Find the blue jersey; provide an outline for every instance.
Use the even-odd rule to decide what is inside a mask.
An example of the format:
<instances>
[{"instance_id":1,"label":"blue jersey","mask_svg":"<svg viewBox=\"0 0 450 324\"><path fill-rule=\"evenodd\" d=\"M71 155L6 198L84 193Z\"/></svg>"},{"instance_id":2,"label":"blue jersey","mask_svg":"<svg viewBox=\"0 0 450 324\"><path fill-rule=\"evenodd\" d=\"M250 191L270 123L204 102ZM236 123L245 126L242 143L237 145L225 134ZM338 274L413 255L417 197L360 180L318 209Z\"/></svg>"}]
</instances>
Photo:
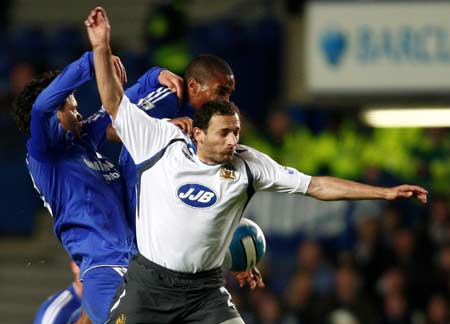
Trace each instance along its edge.
<instances>
[{"instance_id":1,"label":"blue jersey","mask_svg":"<svg viewBox=\"0 0 450 324\"><path fill-rule=\"evenodd\" d=\"M36 188L44 201L45 206L49 209L54 221L54 232L72 258L80 268L81 278L91 267L106 266L127 266L130 256L135 252L133 234L127 223L125 213L125 193L121 175L114 165L99 153L98 149L105 139L106 128L111 121L109 115L102 109L84 121L80 138L76 139L70 131L65 131L58 121L56 112L74 89L92 78L93 74L92 53L86 53L82 57L65 68L37 98L32 108L31 117L31 135L27 145L28 150L27 165Z\"/></svg>"},{"instance_id":2,"label":"blue jersey","mask_svg":"<svg viewBox=\"0 0 450 324\"><path fill-rule=\"evenodd\" d=\"M158 68L153 68L143 75L134 86L128 89L126 93L131 102L135 103L140 109L144 111L150 116L156 118L175 118L185 116L192 117L194 113L193 107L186 102L180 106L177 96L166 87L158 83L158 76L161 70ZM119 167L125 181L127 194L128 198L127 203L129 222L131 228L135 231L135 225L136 195L135 191L136 179L136 166L131 156L123 145L119 160Z\"/></svg>"},{"instance_id":3,"label":"blue jersey","mask_svg":"<svg viewBox=\"0 0 450 324\"><path fill-rule=\"evenodd\" d=\"M40 307L32 324L73 324L78 320L81 314L81 298L76 294L73 284L67 288L49 297Z\"/></svg>"}]
</instances>

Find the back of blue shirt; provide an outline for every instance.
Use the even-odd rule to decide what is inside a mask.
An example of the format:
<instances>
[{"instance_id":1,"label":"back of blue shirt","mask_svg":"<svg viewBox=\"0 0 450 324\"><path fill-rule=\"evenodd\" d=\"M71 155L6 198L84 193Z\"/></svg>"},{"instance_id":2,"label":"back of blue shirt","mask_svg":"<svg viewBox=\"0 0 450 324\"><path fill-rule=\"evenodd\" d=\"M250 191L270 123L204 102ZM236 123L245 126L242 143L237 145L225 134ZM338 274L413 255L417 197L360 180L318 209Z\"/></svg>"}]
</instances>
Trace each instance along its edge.
<instances>
[{"instance_id":1,"label":"back of blue shirt","mask_svg":"<svg viewBox=\"0 0 450 324\"><path fill-rule=\"evenodd\" d=\"M192 117L194 109L189 104L185 103L180 107L177 96L166 87L158 83L158 76L161 70L158 68L153 68L143 75L134 86L128 89L126 93L131 102L135 103L140 109L144 111L150 116L156 118L175 118L185 116ZM125 181L127 194L127 214L130 227L135 231L135 224L136 196L135 192L136 178L136 166L131 156L124 146L122 148L119 159L119 167Z\"/></svg>"},{"instance_id":2,"label":"back of blue shirt","mask_svg":"<svg viewBox=\"0 0 450 324\"><path fill-rule=\"evenodd\" d=\"M109 115L102 109L83 122L81 137L77 140L70 131L65 131L59 123L56 112L75 88L91 79L93 72L92 53L86 53L78 60L66 67L38 97L33 105L31 117L31 135L27 145L28 150L27 165L35 186L53 217L55 234L80 268L81 278L91 267L102 266L127 266L129 258L135 251L133 235L126 221L125 194L122 177L113 164L99 153L98 149L105 139L106 128L111 122Z\"/></svg>"},{"instance_id":3,"label":"back of blue shirt","mask_svg":"<svg viewBox=\"0 0 450 324\"><path fill-rule=\"evenodd\" d=\"M72 284L67 288L49 297L40 307L32 324L71 324L76 322L81 314L81 301L76 293Z\"/></svg>"}]
</instances>

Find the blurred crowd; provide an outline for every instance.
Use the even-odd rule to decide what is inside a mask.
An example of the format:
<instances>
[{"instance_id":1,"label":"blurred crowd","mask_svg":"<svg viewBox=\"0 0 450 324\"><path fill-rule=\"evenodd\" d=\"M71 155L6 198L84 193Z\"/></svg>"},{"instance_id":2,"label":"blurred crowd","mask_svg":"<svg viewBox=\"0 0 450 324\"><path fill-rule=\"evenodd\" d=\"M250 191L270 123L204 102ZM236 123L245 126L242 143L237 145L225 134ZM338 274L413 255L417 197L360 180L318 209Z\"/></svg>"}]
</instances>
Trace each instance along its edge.
<instances>
[{"instance_id":1,"label":"blurred crowd","mask_svg":"<svg viewBox=\"0 0 450 324\"><path fill-rule=\"evenodd\" d=\"M421 210L421 217L412 224L403 210L393 204L385 205L375 217L372 213L357 215L352 229L354 236L353 242L343 248L329 245L320 240L304 239L293 251L276 251L276 246L271 246L269 238L267 255L259 266L262 272L267 285L266 289L251 291L237 287L231 277L228 281L233 299L247 323L276 324L306 324L310 323L359 324L450 324L450 226L449 201L444 197L433 197L428 206Z\"/></svg>"}]
</instances>

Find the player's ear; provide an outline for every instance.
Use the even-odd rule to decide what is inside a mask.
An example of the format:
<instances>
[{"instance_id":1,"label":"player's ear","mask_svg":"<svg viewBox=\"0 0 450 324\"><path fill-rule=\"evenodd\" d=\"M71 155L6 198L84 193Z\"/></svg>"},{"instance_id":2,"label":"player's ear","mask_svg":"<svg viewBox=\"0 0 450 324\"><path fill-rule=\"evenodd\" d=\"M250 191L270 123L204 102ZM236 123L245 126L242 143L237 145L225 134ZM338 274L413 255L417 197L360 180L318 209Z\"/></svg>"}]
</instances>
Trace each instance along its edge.
<instances>
[{"instance_id":1,"label":"player's ear","mask_svg":"<svg viewBox=\"0 0 450 324\"><path fill-rule=\"evenodd\" d=\"M194 140L198 143L203 143L204 131L198 127L194 127L192 132Z\"/></svg>"},{"instance_id":2,"label":"player's ear","mask_svg":"<svg viewBox=\"0 0 450 324\"><path fill-rule=\"evenodd\" d=\"M57 110L57 115L58 121L62 124L64 124L64 112L65 108L59 108L61 109ZM62 107L64 107L63 105Z\"/></svg>"},{"instance_id":3,"label":"player's ear","mask_svg":"<svg viewBox=\"0 0 450 324\"><path fill-rule=\"evenodd\" d=\"M187 81L187 85L189 93L189 94L193 95L197 94L198 91L200 87L199 83L193 78L189 78Z\"/></svg>"}]
</instances>

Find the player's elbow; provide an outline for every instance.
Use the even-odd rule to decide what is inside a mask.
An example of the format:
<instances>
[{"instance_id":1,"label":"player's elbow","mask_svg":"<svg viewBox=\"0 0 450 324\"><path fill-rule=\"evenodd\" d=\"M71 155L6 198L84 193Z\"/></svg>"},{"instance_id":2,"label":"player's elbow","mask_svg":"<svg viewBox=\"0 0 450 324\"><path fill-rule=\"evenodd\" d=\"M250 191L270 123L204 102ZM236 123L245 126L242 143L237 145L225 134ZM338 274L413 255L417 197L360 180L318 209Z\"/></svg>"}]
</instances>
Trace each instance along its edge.
<instances>
[{"instance_id":1,"label":"player's elbow","mask_svg":"<svg viewBox=\"0 0 450 324\"><path fill-rule=\"evenodd\" d=\"M332 197L328 195L326 186L326 182L324 177L320 177L312 176L311 179L310 183L306 192L306 195L313 198L324 201L328 201L333 200L333 197Z\"/></svg>"}]
</instances>

